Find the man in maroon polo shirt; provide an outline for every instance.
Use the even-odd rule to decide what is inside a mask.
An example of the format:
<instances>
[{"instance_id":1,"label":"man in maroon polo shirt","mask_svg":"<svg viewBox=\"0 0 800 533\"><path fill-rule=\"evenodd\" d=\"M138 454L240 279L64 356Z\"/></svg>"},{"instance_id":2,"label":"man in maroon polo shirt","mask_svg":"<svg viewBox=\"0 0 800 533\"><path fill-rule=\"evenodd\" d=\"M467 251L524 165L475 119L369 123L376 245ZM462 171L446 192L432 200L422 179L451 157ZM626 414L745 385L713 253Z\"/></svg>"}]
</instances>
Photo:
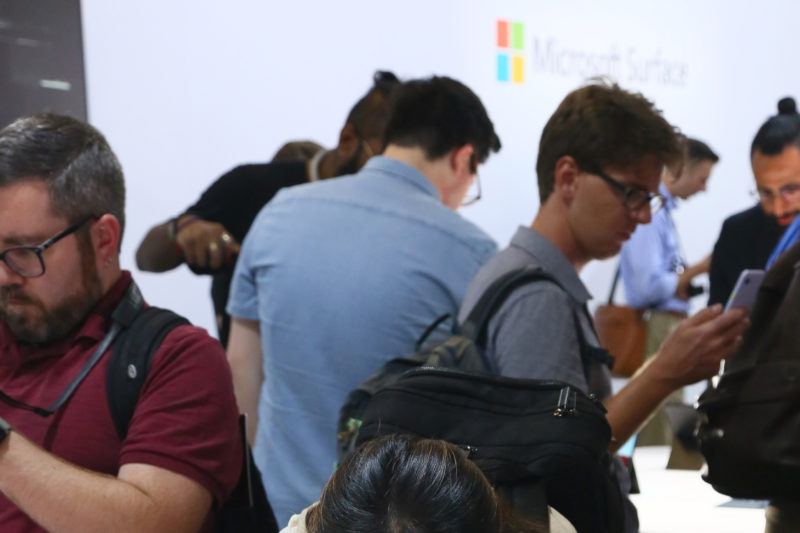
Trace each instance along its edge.
<instances>
[{"instance_id":1,"label":"man in maroon polo shirt","mask_svg":"<svg viewBox=\"0 0 800 533\"><path fill-rule=\"evenodd\" d=\"M237 430L237 413L229 370L222 347L202 330L185 324L171 331L155 354L124 440L118 436L107 405L106 378L110 348L101 347L113 325L111 314L132 284L130 273L121 271L118 256L124 221L124 184L120 165L103 136L92 127L68 117L46 114L17 120L0 132L0 401L0 529L5 532L61 532L116 531L146 532L208 531L215 506L223 502L238 479L242 449ZM48 415L43 409L53 405L95 354L103 354L66 401Z\"/></svg>"}]
</instances>

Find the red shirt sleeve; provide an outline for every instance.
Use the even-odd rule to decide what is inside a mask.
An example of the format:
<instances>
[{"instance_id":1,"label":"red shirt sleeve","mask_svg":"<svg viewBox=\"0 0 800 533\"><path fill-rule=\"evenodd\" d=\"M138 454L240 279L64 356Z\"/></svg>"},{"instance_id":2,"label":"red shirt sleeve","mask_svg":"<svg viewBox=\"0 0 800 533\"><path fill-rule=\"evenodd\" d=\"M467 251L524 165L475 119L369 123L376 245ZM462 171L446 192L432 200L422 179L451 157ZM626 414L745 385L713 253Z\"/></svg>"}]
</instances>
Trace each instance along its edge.
<instances>
[{"instance_id":1,"label":"red shirt sleeve","mask_svg":"<svg viewBox=\"0 0 800 533\"><path fill-rule=\"evenodd\" d=\"M181 326L169 333L153 357L150 371L144 384L120 454L120 464L141 463L157 466L185 476L199 483L210 491L218 507L227 498L239 478L242 462L242 444L238 427L238 412L233 391L232 376L222 346L202 329L192 326Z\"/></svg>"}]
</instances>

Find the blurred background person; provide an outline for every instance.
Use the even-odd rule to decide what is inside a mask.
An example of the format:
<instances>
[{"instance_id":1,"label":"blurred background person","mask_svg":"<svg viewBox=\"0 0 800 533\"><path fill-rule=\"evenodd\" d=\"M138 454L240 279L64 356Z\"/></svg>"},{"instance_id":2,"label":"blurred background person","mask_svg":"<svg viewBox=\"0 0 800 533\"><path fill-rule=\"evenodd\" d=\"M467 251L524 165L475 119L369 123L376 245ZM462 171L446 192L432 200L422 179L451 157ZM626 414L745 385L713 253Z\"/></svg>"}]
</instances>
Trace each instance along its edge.
<instances>
[{"instance_id":1,"label":"blurred background person","mask_svg":"<svg viewBox=\"0 0 800 533\"><path fill-rule=\"evenodd\" d=\"M756 186L755 194L758 199L758 204L725 220L712 254L709 276L710 286L709 305L727 301L741 271L745 269L763 269L785 230L793 221L800 210L800 119L794 98L787 97L778 101L778 114L769 118L759 129L751 145L751 163Z\"/></svg>"},{"instance_id":2,"label":"blurred background person","mask_svg":"<svg viewBox=\"0 0 800 533\"><path fill-rule=\"evenodd\" d=\"M271 162L306 160L312 159L317 153L326 151L323 146L313 141L307 140L299 140L295 141L290 141L281 146L272 158Z\"/></svg>"},{"instance_id":3,"label":"blurred background person","mask_svg":"<svg viewBox=\"0 0 800 533\"><path fill-rule=\"evenodd\" d=\"M652 215L652 223L638 225L630 240L622 246L620 257L620 274L622 278L628 306L647 310L647 332L645 357L649 358L656 354L663 341L679 322L688 316L691 297L699 290L692 285L692 279L709 271L710 255L695 265L689 265L684 254L673 216L679 200L685 200L706 189L713 168L720 158L706 143L689 137L684 139L685 159L677 177L668 168L664 169L659 186L659 193L664 199L663 207ZM641 445L660 445L672 443L672 432L663 409L659 409L647 425L640 431L637 443ZM682 389L670 394L669 401L683 401Z\"/></svg>"},{"instance_id":4,"label":"blurred background person","mask_svg":"<svg viewBox=\"0 0 800 533\"><path fill-rule=\"evenodd\" d=\"M211 292L220 341L227 345L231 317L225 312L236 259L240 250L240 245L259 211L282 188L356 172L373 155L381 152L381 139L388 113L388 98L399 80L392 72L378 71L374 74L372 87L351 109L340 132L338 145L333 150L317 150L310 159L304 159L315 143L289 142L280 149L271 163L240 165L219 178L203 193L198 201L181 214L150 229L136 251L137 266L143 271L162 272L174 269L185 262L195 274L209 274L213 276ZM293 153L302 157L294 160L284 160Z\"/></svg>"}]
</instances>

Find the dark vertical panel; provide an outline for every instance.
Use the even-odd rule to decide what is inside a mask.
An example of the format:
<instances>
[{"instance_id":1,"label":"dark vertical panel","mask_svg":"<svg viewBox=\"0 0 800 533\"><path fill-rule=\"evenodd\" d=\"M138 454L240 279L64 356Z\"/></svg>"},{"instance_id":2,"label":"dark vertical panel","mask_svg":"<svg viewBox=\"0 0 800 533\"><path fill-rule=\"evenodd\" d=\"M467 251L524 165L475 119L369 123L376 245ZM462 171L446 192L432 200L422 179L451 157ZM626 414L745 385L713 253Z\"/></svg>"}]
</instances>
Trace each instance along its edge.
<instances>
[{"instance_id":1,"label":"dark vertical panel","mask_svg":"<svg viewBox=\"0 0 800 533\"><path fill-rule=\"evenodd\" d=\"M80 5L80 0L0 0L0 128L18 117L41 111L51 111L68 114L86 120L86 99Z\"/></svg>"}]
</instances>

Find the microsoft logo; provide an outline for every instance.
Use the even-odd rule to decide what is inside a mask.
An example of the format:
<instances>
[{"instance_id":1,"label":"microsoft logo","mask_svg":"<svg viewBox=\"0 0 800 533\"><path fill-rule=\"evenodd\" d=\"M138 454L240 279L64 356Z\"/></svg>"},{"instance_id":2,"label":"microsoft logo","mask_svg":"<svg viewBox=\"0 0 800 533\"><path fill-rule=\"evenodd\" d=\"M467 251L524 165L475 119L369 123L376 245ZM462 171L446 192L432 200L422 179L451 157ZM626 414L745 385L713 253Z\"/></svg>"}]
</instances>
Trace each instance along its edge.
<instances>
[{"instance_id":1,"label":"microsoft logo","mask_svg":"<svg viewBox=\"0 0 800 533\"><path fill-rule=\"evenodd\" d=\"M503 82L511 82L516 84L520 84L524 82L524 57L522 54L524 47L524 23L502 20L497 20L497 80Z\"/></svg>"}]
</instances>

